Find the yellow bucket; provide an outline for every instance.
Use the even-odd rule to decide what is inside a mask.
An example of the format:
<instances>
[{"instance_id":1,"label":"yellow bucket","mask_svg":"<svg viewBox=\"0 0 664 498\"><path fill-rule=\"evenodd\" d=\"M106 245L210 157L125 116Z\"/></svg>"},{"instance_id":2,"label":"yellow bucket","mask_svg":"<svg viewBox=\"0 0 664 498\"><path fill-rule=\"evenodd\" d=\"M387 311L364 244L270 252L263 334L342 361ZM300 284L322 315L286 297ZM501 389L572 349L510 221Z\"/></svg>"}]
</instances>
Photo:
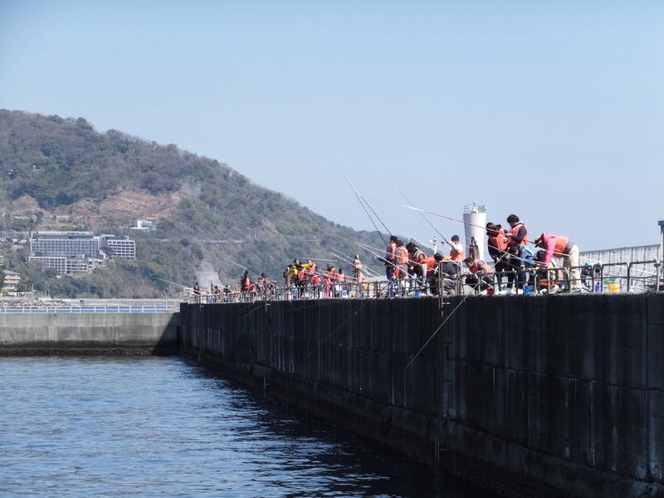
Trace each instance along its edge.
<instances>
[{"instance_id":1,"label":"yellow bucket","mask_svg":"<svg viewBox=\"0 0 664 498\"><path fill-rule=\"evenodd\" d=\"M616 293L620 291L620 285L616 283L610 283L608 284L609 292L612 293Z\"/></svg>"}]
</instances>

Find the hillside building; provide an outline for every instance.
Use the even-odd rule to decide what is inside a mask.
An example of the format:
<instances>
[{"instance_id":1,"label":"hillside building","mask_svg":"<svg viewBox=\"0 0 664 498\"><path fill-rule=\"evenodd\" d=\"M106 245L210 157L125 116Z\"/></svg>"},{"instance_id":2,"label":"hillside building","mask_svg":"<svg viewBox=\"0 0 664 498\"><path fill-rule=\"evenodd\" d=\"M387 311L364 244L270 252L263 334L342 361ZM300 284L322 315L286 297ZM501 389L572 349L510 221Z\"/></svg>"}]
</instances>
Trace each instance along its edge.
<instances>
[{"instance_id":1,"label":"hillside building","mask_svg":"<svg viewBox=\"0 0 664 498\"><path fill-rule=\"evenodd\" d=\"M4 279L1 286L0 291L1 294L7 296L17 296L17 288L21 281L21 277L19 273L5 269L4 274Z\"/></svg>"},{"instance_id":2,"label":"hillside building","mask_svg":"<svg viewBox=\"0 0 664 498\"><path fill-rule=\"evenodd\" d=\"M156 229L156 226L153 220L147 219L133 219L130 229L135 230L152 231Z\"/></svg>"},{"instance_id":3,"label":"hillside building","mask_svg":"<svg viewBox=\"0 0 664 498\"><path fill-rule=\"evenodd\" d=\"M58 231L49 231L47 232L31 232L28 242L29 260L39 262L44 268L51 268L62 274L83 273L91 271L95 268L105 265L107 259L115 257L126 259L136 259L135 241L123 236L104 234L97 236L91 232L77 231L64 232Z\"/></svg>"}]
</instances>

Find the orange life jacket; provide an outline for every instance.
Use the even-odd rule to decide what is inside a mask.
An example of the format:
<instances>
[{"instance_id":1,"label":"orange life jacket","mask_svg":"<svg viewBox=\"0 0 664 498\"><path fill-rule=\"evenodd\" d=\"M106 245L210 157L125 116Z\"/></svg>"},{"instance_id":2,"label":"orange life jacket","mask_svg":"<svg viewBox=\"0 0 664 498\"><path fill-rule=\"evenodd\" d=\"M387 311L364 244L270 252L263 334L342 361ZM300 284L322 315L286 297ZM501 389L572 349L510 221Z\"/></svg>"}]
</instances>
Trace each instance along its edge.
<instances>
[{"instance_id":1,"label":"orange life jacket","mask_svg":"<svg viewBox=\"0 0 664 498\"><path fill-rule=\"evenodd\" d=\"M515 236L518 236L518 232L522 226L525 230L525 235L521 242L519 244L513 243L511 237L508 241L508 245L519 245L526 246L528 241L528 233L527 229L523 223L519 222L510 230L510 233Z\"/></svg>"},{"instance_id":2,"label":"orange life jacket","mask_svg":"<svg viewBox=\"0 0 664 498\"><path fill-rule=\"evenodd\" d=\"M501 251L506 251L508 243L507 242L504 229L501 228L495 236L488 236L488 245Z\"/></svg>"},{"instance_id":3,"label":"orange life jacket","mask_svg":"<svg viewBox=\"0 0 664 498\"><path fill-rule=\"evenodd\" d=\"M464 250L458 251L453 248L451 248L450 253L450 260L457 261L461 261L466 258L464 258Z\"/></svg>"},{"instance_id":4,"label":"orange life jacket","mask_svg":"<svg viewBox=\"0 0 664 498\"><path fill-rule=\"evenodd\" d=\"M473 265L469 267L469 271L472 273L482 272L487 275L491 275L494 273L493 268L488 265L487 263L482 260L476 259Z\"/></svg>"},{"instance_id":5,"label":"orange life jacket","mask_svg":"<svg viewBox=\"0 0 664 498\"><path fill-rule=\"evenodd\" d=\"M565 251L569 244L569 238L561 235L555 235L555 244L554 248L553 257L560 258L565 257Z\"/></svg>"},{"instance_id":6,"label":"orange life jacket","mask_svg":"<svg viewBox=\"0 0 664 498\"><path fill-rule=\"evenodd\" d=\"M402 265L408 263L409 259L409 255L408 251L405 246L396 247L395 256L397 264Z\"/></svg>"},{"instance_id":7,"label":"orange life jacket","mask_svg":"<svg viewBox=\"0 0 664 498\"><path fill-rule=\"evenodd\" d=\"M424 259L421 263L427 265L427 276L429 276L433 275L433 273L437 265L437 262L433 256Z\"/></svg>"},{"instance_id":8,"label":"orange life jacket","mask_svg":"<svg viewBox=\"0 0 664 498\"><path fill-rule=\"evenodd\" d=\"M394 242L390 242L387 247L386 251L386 255L385 259L389 261L390 262L394 262L395 258L396 248L396 243Z\"/></svg>"}]
</instances>

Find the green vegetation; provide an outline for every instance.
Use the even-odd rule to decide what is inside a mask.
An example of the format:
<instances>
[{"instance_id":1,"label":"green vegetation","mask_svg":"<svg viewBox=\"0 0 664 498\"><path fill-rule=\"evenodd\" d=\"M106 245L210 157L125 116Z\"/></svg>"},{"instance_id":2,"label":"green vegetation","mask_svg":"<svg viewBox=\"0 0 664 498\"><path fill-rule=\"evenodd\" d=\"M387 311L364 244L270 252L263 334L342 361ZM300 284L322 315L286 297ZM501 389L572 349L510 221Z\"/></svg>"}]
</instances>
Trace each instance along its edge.
<instances>
[{"instance_id":1,"label":"green vegetation","mask_svg":"<svg viewBox=\"0 0 664 498\"><path fill-rule=\"evenodd\" d=\"M330 258L329 247L350 256L358 252L357 241L381 248L381 239L376 233L358 232L332 223L282 195L259 186L225 164L181 150L175 145L163 146L112 130L99 134L84 118L70 119L0 109L0 201L4 214L2 221L3 239L23 239L30 230L87 230L128 235L137 241L137 261L113 260L108 266L83 276L60 276L27 262L26 253L9 251L4 267L22 273L22 287L60 297L161 297L175 294L178 289L167 281L190 286L196 278L196 270L203 261L211 262L224 284L237 284L245 266L254 279L263 271L279 281L284 268L295 258ZM157 230L150 232L129 231L131 218L151 218L152 206L102 212L100 208L125 191L140 192L147 201L171 198L179 199L156 217ZM88 212L69 208L85 200L94 207ZM350 263L339 262L346 269L349 273Z\"/></svg>"}]
</instances>

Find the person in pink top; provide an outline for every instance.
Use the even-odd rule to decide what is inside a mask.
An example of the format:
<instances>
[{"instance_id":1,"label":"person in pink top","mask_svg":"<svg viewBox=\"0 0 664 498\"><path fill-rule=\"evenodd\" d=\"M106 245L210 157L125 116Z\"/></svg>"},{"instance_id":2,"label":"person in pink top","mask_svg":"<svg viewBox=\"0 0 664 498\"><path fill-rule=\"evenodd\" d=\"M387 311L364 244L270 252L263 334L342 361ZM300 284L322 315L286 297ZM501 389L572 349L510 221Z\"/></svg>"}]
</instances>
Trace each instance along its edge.
<instances>
[{"instance_id":1,"label":"person in pink top","mask_svg":"<svg viewBox=\"0 0 664 498\"><path fill-rule=\"evenodd\" d=\"M545 250L545 253L539 264L543 268L547 268L554 257L563 259L563 268L567 271L570 276L570 283L571 291L575 292L579 292L583 289L579 265L579 247L567 237L550 233L542 233L535 241L535 245Z\"/></svg>"}]
</instances>

